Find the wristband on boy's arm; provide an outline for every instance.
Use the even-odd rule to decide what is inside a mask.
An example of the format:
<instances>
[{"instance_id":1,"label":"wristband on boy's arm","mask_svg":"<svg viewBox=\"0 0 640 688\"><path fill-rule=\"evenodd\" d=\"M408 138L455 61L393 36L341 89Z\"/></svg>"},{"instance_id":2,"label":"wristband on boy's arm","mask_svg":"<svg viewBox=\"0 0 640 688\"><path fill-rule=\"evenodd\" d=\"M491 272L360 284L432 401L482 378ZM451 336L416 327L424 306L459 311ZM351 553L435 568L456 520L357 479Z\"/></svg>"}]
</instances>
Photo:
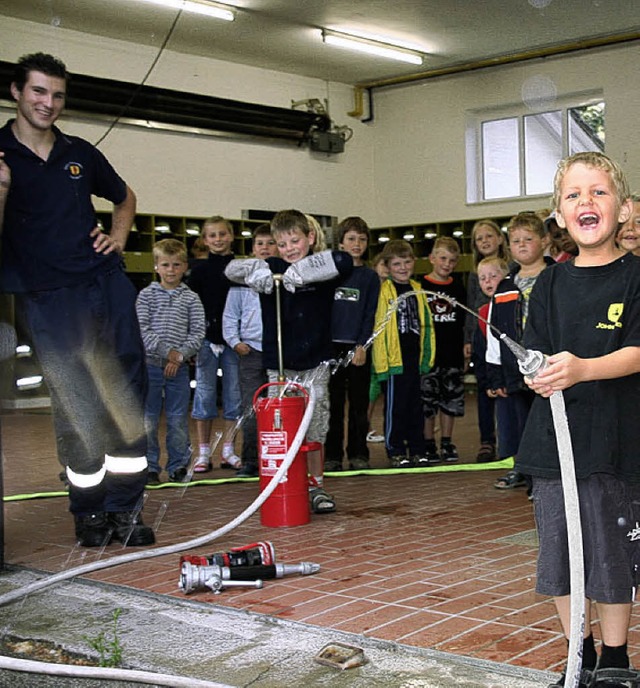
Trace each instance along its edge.
<instances>
[{"instance_id":1,"label":"wristband on boy's arm","mask_svg":"<svg viewBox=\"0 0 640 688\"><path fill-rule=\"evenodd\" d=\"M310 283L327 281L339 276L339 272L336 266L331 250L326 250L306 257L291 265L283 274L283 285L289 292L294 292L296 288Z\"/></svg>"},{"instance_id":2,"label":"wristband on boy's arm","mask_svg":"<svg viewBox=\"0 0 640 688\"><path fill-rule=\"evenodd\" d=\"M248 286L258 292L270 294L273 290L273 275L267 262L261 259L253 258L232 260L225 269L225 275L231 281Z\"/></svg>"}]
</instances>

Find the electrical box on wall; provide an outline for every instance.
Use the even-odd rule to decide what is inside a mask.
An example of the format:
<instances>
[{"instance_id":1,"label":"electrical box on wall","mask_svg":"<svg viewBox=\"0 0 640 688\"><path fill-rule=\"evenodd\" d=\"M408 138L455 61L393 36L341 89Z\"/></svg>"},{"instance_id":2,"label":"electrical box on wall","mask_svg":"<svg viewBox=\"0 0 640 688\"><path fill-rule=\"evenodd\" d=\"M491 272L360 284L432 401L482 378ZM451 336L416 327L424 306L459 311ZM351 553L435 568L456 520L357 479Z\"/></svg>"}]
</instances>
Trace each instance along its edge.
<instances>
[{"instance_id":1,"label":"electrical box on wall","mask_svg":"<svg viewBox=\"0 0 640 688\"><path fill-rule=\"evenodd\" d=\"M310 150L332 154L341 153L344 151L345 143L344 137L338 133L323 131L312 131L310 138Z\"/></svg>"}]
</instances>

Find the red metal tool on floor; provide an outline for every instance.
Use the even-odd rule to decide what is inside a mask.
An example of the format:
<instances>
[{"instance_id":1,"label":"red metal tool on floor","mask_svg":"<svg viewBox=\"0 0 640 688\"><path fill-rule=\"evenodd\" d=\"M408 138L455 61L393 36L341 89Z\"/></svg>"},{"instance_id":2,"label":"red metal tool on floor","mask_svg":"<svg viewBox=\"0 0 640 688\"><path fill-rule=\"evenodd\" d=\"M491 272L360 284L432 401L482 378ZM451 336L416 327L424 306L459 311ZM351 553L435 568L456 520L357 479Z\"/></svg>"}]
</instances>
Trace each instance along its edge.
<instances>
[{"instance_id":1,"label":"red metal tool on floor","mask_svg":"<svg viewBox=\"0 0 640 688\"><path fill-rule=\"evenodd\" d=\"M183 555L180 560L181 566L185 561L195 565L204 566L208 566L213 565L231 567L265 565L270 565L275 563L276 559L275 549L273 545L270 541L261 541L254 543L234 548L228 552L216 553L209 555Z\"/></svg>"}]
</instances>

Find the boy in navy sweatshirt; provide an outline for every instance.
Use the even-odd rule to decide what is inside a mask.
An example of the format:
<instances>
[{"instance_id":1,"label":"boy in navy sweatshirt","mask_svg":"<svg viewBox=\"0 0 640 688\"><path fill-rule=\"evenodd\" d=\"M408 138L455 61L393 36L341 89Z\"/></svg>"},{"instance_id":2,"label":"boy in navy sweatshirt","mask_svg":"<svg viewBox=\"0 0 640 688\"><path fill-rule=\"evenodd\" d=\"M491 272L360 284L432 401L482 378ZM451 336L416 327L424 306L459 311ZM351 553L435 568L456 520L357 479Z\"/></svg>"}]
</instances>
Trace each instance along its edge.
<instances>
[{"instance_id":1,"label":"boy in navy sweatshirt","mask_svg":"<svg viewBox=\"0 0 640 688\"><path fill-rule=\"evenodd\" d=\"M307 441L322 446L325 442L329 420L328 388L330 372L327 362L333 357L330 324L335 289L339 279L348 275L354 266L351 256L341 251L324 251L313 254L316 235L305 215L297 210L285 210L277 213L271 222L271 228L280 256L265 260L255 259L233 260L224 272L231 281L245 284L260 292L263 327L263 359L270 381L276 381L279 373L276 307L276 296L273 292L273 274L282 274L281 305L282 343L285 378L313 386L316 398L316 405L307 433ZM335 511L335 500L323 488L323 452L320 448L307 453L311 507L316 514Z\"/></svg>"},{"instance_id":2,"label":"boy in navy sweatshirt","mask_svg":"<svg viewBox=\"0 0 640 688\"><path fill-rule=\"evenodd\" d=\"M369 239L369 228L362 218L353 216L345 219L337 226L339 248L352 256L354 271L336 288L332 313L332 333L335 358L339 360L353 350L354 354L349 366L340 366L331 377L329 386L330 406L330 418L326 444L325 471L342 471L343 454L345 402L348 398L348 423L347 454L350 470L369 469L369 451L367 446L369 393L371 374L371 358L363 347L372 334L380 286L380 281L375 271L365 265L364 261Z\"/></svg>"}]
</instances>

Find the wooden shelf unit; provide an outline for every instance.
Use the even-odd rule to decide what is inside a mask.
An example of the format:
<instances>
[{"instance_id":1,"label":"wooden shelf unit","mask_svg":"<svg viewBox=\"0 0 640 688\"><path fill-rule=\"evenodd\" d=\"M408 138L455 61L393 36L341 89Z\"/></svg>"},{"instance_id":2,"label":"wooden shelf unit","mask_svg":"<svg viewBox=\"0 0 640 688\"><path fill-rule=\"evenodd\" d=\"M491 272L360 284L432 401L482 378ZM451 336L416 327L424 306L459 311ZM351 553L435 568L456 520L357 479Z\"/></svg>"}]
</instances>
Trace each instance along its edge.
<instances>
[{"instance_id":1,"label":"wooden shelf unit","mask_svg":"<svg viewBox=\"0 0 640 688\"><path fill-rule=\"evenodd\" d=\"M189 252L206 218L202 217L143 214L137 214L124 253L126 269L135 283L141 288L154 279L152 249L155 242L165 238L174 238L186 243ZM456 238L461 247L461 257L456 271L466 273L472 269L472 252L471 231L477 219L419 223L371 228L367 260L371 260L384 248L385 240L406 238L413 247L417 259L415 271L417 275L424 275L431 270L427 259L436 237L449 236ZM230 219L234 229L233 253L238 257L250 256L252 242L251 233L264 220ZM97 212L98 221L108 233L111 225L111 212ZM492 217L501 227L507 224L511 216ZM460 232L461 236L453 235Z\"/></svg>"},{"instance_id":2,"label":"wooden shelf unit","mask_svg":"<svg viewBox=\"0 0 640 688\"><path fill-rule=\"evenodd\" d=\"M405 239L412 245L416 258L415 274L420 275L427 274L431 269L427 259L436 238L443 236L454 237L460 245L462 251L456 272L469 272L473 266L471 233L474 225L480 218L475 219L442 222L420 223L371 228L370 233L370 240L367 257L369 261L382 251L387 240ZM502 216L491 218L501 227L505 226L513 216Z\"/></svg>"},{"instance_id":3,"label":"wooden shelf unit","mask_svg":"<svg viewBox=\"0 0 640 688\"><path fill-rule=\"evenodd\" d=\"M207 218L199 217L146 214L137 214L123 255L127 272L138 287L142 288L152 281L154 277L152 249L155 242L167 238L173 238L184 242L191 258L190 249L200 233L203 223ZM239 257L248 256L251 252L253 230L264 222L260 220L230 219L234 229L233 253ZM106 211L96 213L100 225L108 232L111 226L111 213Z\"/></svg>"}]
</instances>

